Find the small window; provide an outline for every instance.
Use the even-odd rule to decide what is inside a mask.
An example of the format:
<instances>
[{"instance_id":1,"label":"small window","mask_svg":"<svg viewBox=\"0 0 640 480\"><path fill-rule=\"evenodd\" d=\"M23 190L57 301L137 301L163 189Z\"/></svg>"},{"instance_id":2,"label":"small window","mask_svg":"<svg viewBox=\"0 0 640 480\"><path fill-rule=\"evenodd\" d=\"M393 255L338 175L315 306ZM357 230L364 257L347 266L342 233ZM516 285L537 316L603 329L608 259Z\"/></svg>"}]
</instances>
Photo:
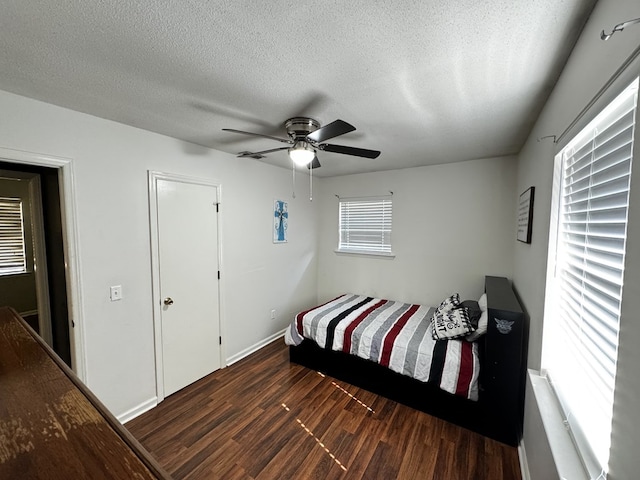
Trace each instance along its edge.
<instances>
[{"instance_id":1,"label":"small window","mask_svg":"<svg viewBox=\"0 0 640 480\"><path fill-rule=\"evenodd\" d=\"M6 275L17 274L26 272L25 238L22 202L19 198L10 198L0 197L0 275Z\"/></svg>"},{"instance_id":2,"label":"small window","mask_svg":"<svg viewBox=\"0 0 640 480\"><path fill-rule=\"evenodd\" d=\"M380 197L352 198L339 199L339 239L338 252L392 256L391 245L392 215L392 200L390 195Z\"/></svg>"}]
</instances>

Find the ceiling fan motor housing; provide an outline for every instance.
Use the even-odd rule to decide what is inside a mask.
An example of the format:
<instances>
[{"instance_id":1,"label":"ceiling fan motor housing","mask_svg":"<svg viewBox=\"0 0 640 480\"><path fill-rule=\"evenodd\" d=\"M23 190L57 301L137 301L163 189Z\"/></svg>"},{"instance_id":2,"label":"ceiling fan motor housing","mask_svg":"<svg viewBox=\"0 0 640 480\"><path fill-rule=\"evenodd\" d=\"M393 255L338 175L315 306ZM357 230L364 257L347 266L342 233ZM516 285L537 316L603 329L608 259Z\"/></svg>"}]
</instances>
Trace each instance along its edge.
<instances>
[{"instance_id":1,"label":"ceiling fan motor housing","mask_svg":"<svg viewBox=\"0 0 640 480\"><path fill-rule=\"evenodd\" d=\"M294 117L285 121L285 127L290 137L295 140L300 138L303 139L309 134L320 128L320 123L313 119L306 117Z\"/></svg>"}]
</instances>

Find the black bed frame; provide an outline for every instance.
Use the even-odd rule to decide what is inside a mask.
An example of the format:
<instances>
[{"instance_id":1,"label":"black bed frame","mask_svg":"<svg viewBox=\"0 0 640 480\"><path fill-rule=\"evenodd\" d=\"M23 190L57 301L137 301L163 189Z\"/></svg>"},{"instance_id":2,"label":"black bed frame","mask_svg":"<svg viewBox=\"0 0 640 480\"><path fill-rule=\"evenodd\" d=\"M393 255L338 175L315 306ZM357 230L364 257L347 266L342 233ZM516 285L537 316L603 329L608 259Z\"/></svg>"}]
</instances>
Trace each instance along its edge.
<instances>
[{"instance_id":1,"label":"black bed frame","mask_svg":"<svg viewBox=\"0 0 640 480\"><path fill-rule=\"evenodd\" d=\"M475 402L446 392L434 386L394 372L373 362L341 352L322 349L315 342L305 339L299 346L290 346L290 360L294 362L453 423L512 446L517 446L521 438L524 407L524 383L526 368L526 352L528 332L525 316L508 280L502 277L486 276L485 281L485 291L487 295L489 321L487 334L479 340L481 368L479 401Z\"/></svg>"}]
</instances>

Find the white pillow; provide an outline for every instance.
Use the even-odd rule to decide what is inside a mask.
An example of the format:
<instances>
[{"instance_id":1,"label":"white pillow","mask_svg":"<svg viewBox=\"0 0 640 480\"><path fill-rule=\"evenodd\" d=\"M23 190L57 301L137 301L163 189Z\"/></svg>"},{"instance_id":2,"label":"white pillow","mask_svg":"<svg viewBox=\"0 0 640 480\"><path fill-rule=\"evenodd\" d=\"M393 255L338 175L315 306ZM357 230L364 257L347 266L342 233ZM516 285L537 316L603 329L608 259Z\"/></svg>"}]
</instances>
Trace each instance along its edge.
<instances>
[{"instance_id":1,"label":"white pillow","mask_svg":"<svg viewBox=\"0 0 640 480\"><path fill-rule=\"evenodd\" d=\"M482 311L486 311L487 309L487 298L486 293L483 293L481 297L479 298L478 302L479 306Z\"/></svg>"},{"instance_id":2,"label":"white pillow","mask_svg":"<svg viewBox=\"0 0 640 480\"><path fill-rule=\"evenodd\" d=\"M464 338L468 341L471 342L478 340L481 336L487 332L488 326L488 316L487 297L485 292L478 301L478 304L482 312L481 316L478 322L478 326L476 330Z\"/></svg>"}]
</instances>

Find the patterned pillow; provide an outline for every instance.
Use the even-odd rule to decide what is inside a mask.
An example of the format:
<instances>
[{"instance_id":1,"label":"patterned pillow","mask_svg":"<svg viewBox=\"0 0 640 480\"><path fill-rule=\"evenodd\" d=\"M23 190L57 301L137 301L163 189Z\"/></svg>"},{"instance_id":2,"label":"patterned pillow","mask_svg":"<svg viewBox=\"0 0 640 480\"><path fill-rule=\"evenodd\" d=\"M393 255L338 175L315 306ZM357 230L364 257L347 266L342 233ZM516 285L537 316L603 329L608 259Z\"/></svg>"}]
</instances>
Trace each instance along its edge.
<instances>
[{"instance_id":1,"label":"patterned pillow","mask_svg":"<svg viewBox=\"0 0 640 480\"><path fill-rule=\"evenodd\" d=\"M434 318L436 313L444 313L453 309L460 305L459 293L455 293L450 296L444 299L441 303L437 308L434 314Z\"/></svg>"},{"instance_id":2,"label":"patterned pillow","mask_svg":"<svg viewBox=\"0 0 640 480\"><path fill-rule=\"evenodd\" d=\"M432 337L436 340L447 340L462 337L467 335L475 330L469 319L467 309L463 307L454 308L446 312L434 313L432 324Z\"/></svg>"}]
</instances>

